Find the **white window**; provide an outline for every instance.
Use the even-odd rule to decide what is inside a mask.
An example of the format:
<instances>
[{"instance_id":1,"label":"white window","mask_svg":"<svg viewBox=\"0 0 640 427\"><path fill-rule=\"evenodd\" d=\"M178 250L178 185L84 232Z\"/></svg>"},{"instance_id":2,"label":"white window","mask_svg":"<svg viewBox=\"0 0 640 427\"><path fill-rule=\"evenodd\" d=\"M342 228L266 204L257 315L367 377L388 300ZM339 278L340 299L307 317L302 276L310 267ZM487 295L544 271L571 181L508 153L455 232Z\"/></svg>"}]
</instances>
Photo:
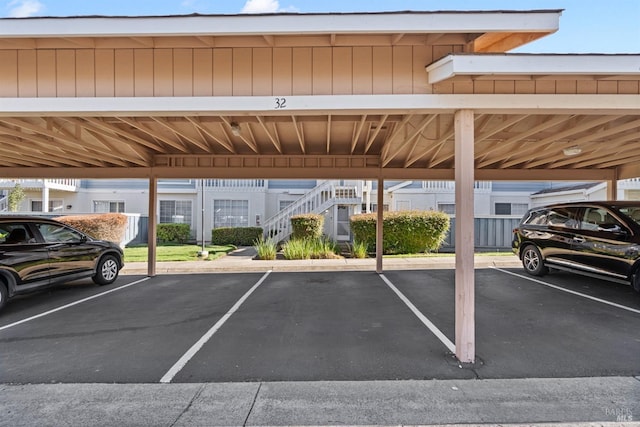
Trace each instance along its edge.
<instances>
[{"instance_id":1,"label":"white window","mask_svg":"<svg viewBox=\"0 0 640 427\"><path fill-rule=\"evenodd\" d=\"M451 215L455 215L455 203L438 203L438 210L444 213Z\"/></svg>"},{"instance_id":2,"label":"white window","mask_svg":"<svg viewBox=\"0 0 640 427\"><path fill-rule=\"evenodd\" d=\"M192 202L189 200L161 200L159 212L160 216L160 223L185 223L191 225L192 221Z\"/></svg>"},{"instance_id":3,"label":"white window","mask_svg":"<svg viewBox=\"0 0 640 427\"><path fill-rule=\"evenodd\" d=\"M58 212L63 211L64 207L63 200L55 199L57 200L49 200L48 207L48 212ZM31 200L31 212L43 212L42 200Z\"/></svg>"},{"instance_id":4,"label":"white window","mask_svg":"<svg viewBox=\"0 0 640 427\"><path fill-rule=\"evenodd\" d=\"M248 200L214 200L214 219L213 217L214 228L225 227L245 227L249 226L249 205Z\"/></svg>"},{"instance_id":5,"label":"white window","mask_svg":"<svg viewBox=\"0 0 640 427\"><path fill-rule=\"evenodd\" d=\"M294 202L293 200L280 200L279 203L279 210L282 211Z\"/></svg>"},{"instance_id":6,"label":"white window","mask_svg":"<svg viewBox=\"0 0 640 427\"><path fill-rule=\"evenodd\" d=\"M528 210L528 204L520 203L495 203L495 215L524 215Z\"/></svg>"},{"instance_id":7,"label":"white window","mask_svg":"<svg viewBox=\"0 0 640 427\"><path fill-rule=\"evenodd\" d=\"M372 212L377 212L377 204L373 203L371 205ZM385 212L389 211L389 205L387 204L383 204L383 212Z\"/></svg>"},{"instance_id":8,"label":"white window","mask_svg":"<svg viewBox=\"0 0 640 427\"><path fill-rule=\"evenodd\" d=\"M121 213L125 212L125 201L97 201L93 200L93 213Z\"/></svg>"}]
</instances>

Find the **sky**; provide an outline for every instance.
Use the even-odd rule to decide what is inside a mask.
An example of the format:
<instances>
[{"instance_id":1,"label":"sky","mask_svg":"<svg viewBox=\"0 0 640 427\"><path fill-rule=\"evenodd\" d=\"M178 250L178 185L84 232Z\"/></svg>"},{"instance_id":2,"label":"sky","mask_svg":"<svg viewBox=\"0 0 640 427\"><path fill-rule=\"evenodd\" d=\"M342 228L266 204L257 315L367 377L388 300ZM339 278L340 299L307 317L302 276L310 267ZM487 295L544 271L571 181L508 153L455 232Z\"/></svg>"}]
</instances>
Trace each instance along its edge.
<instances>
[{"instance_id":1,"label":"sky","mask_svg":"<svg viewBox=\"0 0 640 427\"><path fill-rule=\"evenodd\" d=\"M640 53L640 0L342 0L0 0L0 17L73 16L93 15L124 16L203 14L278 13L368 12L410 10L423 11L446 10L521 10L564 9L560 21L560 28L558 32L520 48L514 52L547 53Z\"/></svg>"}]
</instances>

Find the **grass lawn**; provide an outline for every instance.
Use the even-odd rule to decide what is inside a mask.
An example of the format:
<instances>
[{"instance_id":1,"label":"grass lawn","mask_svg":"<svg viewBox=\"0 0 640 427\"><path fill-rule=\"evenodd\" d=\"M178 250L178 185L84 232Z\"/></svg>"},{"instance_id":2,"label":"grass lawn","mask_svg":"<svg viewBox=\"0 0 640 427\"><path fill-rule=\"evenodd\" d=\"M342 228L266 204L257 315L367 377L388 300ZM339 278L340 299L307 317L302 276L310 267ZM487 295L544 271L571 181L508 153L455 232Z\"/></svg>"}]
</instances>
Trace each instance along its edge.
<instances>
[{"instance_id":1,"label":"grass lawn","mask_svg":"<svg viewBox=\"0 0 640 427\"><path fill-rule=\"evenodd\" d=\"M199 245L157 245L156 260L160 262L165 261L191 261L202 260L197 255L203 248ZM126 247L124 251L125 258L125 262L146 262L148 257L148 247L144 245L132 247ZM236 249L236 247L232 245L219 246L215 245L208 245L204 247L209 253L208 257L204 260L213 260L222 256Z\"/></svg>"}]
</instances>

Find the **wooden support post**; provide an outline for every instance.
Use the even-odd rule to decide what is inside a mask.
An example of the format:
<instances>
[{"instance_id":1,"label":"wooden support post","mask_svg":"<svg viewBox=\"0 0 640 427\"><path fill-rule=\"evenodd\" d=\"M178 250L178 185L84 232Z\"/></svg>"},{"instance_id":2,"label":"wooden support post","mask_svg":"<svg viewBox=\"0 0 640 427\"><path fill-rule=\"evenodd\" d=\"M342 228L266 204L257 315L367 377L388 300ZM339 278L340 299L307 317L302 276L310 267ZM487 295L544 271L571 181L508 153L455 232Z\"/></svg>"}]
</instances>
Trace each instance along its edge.
<instances>
[{"instance_id":1,"label":"wooden support post","mask_svg":"<svg viewBox=\"0 0 640 427\"><path fill-rule=\"evenodd\" d=\"M384 201L384 180L379 177L377 185L377 210L376 233L376 272L380 274L383 272L383 261L382 257L383 253L383 219L384 207L383 209Z\"/></svg>"},{"instance_id":2,"label":"wooden support post","mask_svg":"<svg viewBox=\"0 0 640 427\"><path fill-rule=\"evenodd\" d=\"M157 197L157 178L152 176L149 180L149 191L148 224L148 276L152 277L156 275L156 231L157 229L156 225L157 217L156 213Z\"/></svg>"},{"instance_id":3,"label":"wooden support post","mask_svg":"<svg viewBox=\"0 0 640 427\"><path fill-rule=\"evenodd\" d=\"M456 356L461 363L473 363L475 359L475 313L474 242L474 112L470 110L460 110L455 113L455 220L455 252L456 256L455 287L455 340Z\"/></svg>"},{"instance_id":4,"label":"wooden support post","mask_svg":"<svg viewBox=\"0 0 640 427\"><path fill-rule=\"evenodd\" d=\"M614 178L608 181L607 182L606 196L607 200L612 201L614 201L618 199L617 185L618 180L617 171Z\"/></svg>"}]
</instances>

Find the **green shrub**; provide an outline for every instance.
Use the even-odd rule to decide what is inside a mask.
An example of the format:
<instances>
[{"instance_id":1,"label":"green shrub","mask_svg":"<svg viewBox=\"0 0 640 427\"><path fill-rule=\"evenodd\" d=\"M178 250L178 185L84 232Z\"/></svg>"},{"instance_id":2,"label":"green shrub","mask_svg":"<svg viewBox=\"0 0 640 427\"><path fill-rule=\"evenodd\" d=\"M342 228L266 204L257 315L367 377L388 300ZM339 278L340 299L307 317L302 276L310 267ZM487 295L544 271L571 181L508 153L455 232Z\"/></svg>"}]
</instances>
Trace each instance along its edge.
<instances>
[{"instance_id":1,"label":"green shrub","mask_svg":"<svg viewBox=\"0 0 640 427\"><path fill-rule=\"evenodd\" d=\"M383 254L404 254L428 252L437 250L442 244L450 225L449 216L444 213L436 211L400 211L396 212L384 212L383 217ZM376 227L377 213L365 214L355 215L350 218L351 228L354 236L354 240L366 244L368 248L375 248L376 238Z\"/></svg>"},{"instance_id":2,"label":"green shrub","mask_svg":"<svg viewBox=\"0 0 640 427\"><path fill-rule=\"evenodd\" d=\"M317 214L303 214L299 215L291 216L292 233L291 238L292 240L303 239L319 239L322 235L324 223L324 216Z\"/></svg>"},{"instance_id":3,"label":"green shrub","mask_svg":"<svg viewBox=\"0 0 640 427\"><path fill-rule=\"evenodd\" d=\"M228 245L230 244L238 246L250 246L254 245L255 241L263 235L263 229L260 227L221 227L212 230L212 244L217 245Z\"/></svg>"},{"instance_id":4,"label":"green shrub","mask_svg":"<svg viewBox=\"0 0 640 427\"><path fill-rule=\"evenodd\" d=\"M367 244L363 242L355 241L354 240L354 244L349 245L350 253L353 258L363 259L367 257Z\"/></svg>"},{"instance_id":5,"label":"green shrub","mask_svg":"<svg viewBox=\"0 0 640 427\"><path fill-rule=\"evenodd\" d=\"M191 230L189 224L181 223L162 223L157 225L157 228L156 232L158 241L165 243L184 243L188 241L190 237Z\"/></svg>"},{"instance_id":6,"label":"green shrub","mask_svg":"<svg viewBox=\"0 0 640 427\"><path fill-rule=\"evenodd\" d=\"M56 220L72 227L96 239L105 240L119 244L123 239L128 221L126 215L118 213L107 213L103 214L79 215L57 217Z\"/></svg>"},{"instance_id":7,"label":"green shrub","mask_svg":"<svg viewBox=\"0 0 640 427\"><path fill-rule=\"evenodd\" d=\"M269 239L265 239L262 235L254 241L254 247L257 252L258 259L263 260L275 260L277 252L277 246L275 242Z\"/></svg>"},{"instance_id":8,"label":"green shrub","mask_svg":"<svg viewBox=\"0 0 640 427\"><path fill-rule=\"evenodd\" d=\"M310 239L292 239L288 241L283 245L282 250L285 259L291 260L312 259L335 259L340 258L338 245L329 239L320 237L322 238Z\"/></svg>"}]
</instances>

